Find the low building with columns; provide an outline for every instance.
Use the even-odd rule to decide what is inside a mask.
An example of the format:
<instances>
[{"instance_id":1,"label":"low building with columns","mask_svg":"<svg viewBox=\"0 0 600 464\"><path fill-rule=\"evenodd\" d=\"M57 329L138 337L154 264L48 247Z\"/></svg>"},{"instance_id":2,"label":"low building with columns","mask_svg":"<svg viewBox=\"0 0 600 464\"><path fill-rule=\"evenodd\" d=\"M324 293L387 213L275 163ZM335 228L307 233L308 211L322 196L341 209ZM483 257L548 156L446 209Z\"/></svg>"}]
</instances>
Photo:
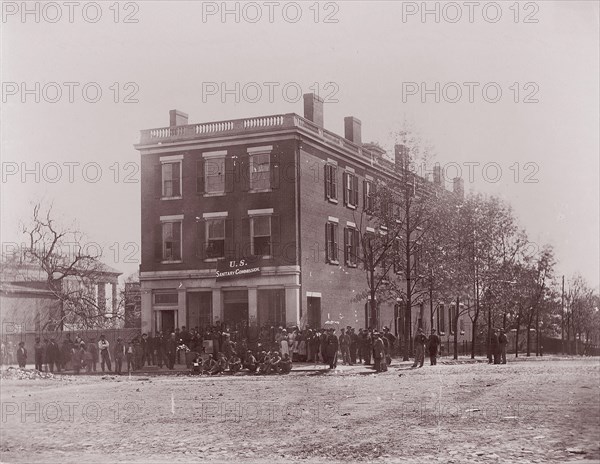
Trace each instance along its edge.
<instances>
[{"instance_id":1,"label":"low building with columns","mask_svg":"<svg viewBox=\"0 0 600 464\"><path fill-rule=\"evenodd\" d=\"M184 326L194 328L225 321L233 331L268 326L300 326L320 327L327 323L358 328L370 325L367 302L356 297L365 290L365 271L356 263L358 215L367 207L376 180L399 182L393 162L377 144L362 144L361 121L351 116L345 118L344 138L324 128L323 99L308 93L304 97L304 117L292 113L189 125L186 113L172 109L169 127L143 130L136 148L141 153L141 265L142 331L154 333ZM393 303L380 303L375 325L396 327L397 309ZM414 323L419 324L419 309L414 309ZM433 182L443 189L439 176Z\"/></svg>"}]
</instances>

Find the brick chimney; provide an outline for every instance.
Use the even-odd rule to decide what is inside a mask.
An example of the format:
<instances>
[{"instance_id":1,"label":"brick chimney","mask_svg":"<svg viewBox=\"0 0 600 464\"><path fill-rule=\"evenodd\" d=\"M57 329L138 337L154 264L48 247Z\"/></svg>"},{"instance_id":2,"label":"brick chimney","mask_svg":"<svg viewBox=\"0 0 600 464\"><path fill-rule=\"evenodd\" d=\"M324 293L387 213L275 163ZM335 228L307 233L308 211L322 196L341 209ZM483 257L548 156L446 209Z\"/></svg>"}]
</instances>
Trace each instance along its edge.
<instances>
[{"instance_id":1,"label":"brick chimney","mask_svg":"<svg viewBox=\"0 0 600 464\"><path fill-rule=\"evenodd\" d=\"M464 181L463 179L459 177L455 177L453 180L453 192L462 199L464 198Z\"/></svg>"},{"instance_id":2,"label":"brick chimney","mask_svg":"<svg viewBox=\"0 0 600 464\"><path fill-rule=\"evenodd\" d=\"M317 95L313 93L303 94L304 102L304 118L308 119L320 127L324 127L324 117L323 106L324 100Z\"/></svg>"},{"instance_id":3,"label":"brick chimney","mask_svg":"<svg viewBox=\"0 0 600 464\"><path fill-rule=\"evenodd\" d=\"M187 125L188 123L188 114L183 112L179 110L174 109L169 111L170 124L169 125L170 127L183 125Z\"/></svg>"},{"instance_id":4,"label":"brick chimney","mask_svg":"<svg viewBox=\"0 0 600 464\"><path fill-rule=\"evenodd\" d=\"M361 136L361 125L362 125L360 120L352 116L344 117L345 138L355 143L356 144L361 145L362 141Z\"/></svg>"},{"instance_id":5,"label":"brick chimney","mask_svg":"<svg viewBox=\"0 0 600 464\"><path fill-rule=\"evenodd\" d=\"M442 186L442 177L441 166L437 163L436 163L433 168L433 181L436 186Z\"/></svg>"},{"instance_id":6,"label":"brick chimney","mask_svg":"<svg viewBox=\"0 0 600 464\"><path fill-rule=\"evenodd\" d=\"M401 171L406 169L407 171L409 168L409 149L404 145L400 144L396 144L394 148L395 156L395 165L396 169Z\"/></svg>"}]
</instances>

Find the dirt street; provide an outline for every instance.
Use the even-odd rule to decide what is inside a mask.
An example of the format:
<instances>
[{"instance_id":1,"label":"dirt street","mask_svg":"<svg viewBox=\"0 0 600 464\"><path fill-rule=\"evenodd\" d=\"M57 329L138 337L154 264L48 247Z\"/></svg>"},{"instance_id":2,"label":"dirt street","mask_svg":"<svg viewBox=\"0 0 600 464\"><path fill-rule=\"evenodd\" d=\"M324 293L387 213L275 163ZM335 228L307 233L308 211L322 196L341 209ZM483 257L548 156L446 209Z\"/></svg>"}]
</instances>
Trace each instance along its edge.
<instances>
[{"instance_id":1,"label":"dirt street","mask_svg":"<svg viewBox=\"0 0 600 464\"><path fill-rule=\"evenodd\" d=\"M66 376L48 380L3 380L1 392L2 407L1 462L89 463L134 462L280 462L284 461L345 462L376 460L380 462L458 463L473 462L540 463L600 459L600 361L596 358L570 360L510 362L506 365L468 364L428 366L414 370L397 363L387 373L373 374L366 369L293 373L286 376L225 375L218 377L164 376Z\"/></svg>"}]
</instances>

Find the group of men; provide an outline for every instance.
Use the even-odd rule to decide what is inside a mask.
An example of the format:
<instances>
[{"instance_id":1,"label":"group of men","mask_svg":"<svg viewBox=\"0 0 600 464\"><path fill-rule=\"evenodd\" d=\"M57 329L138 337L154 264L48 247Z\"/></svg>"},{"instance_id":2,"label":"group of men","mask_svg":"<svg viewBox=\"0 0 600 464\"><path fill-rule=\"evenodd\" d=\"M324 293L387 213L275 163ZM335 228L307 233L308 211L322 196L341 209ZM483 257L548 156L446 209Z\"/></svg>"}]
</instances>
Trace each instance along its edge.
<instances>
[{"instance_id":1,"label":"group of men","mask_svg":"<svg viewBox=\"0 0 600 464\"><path fill-rule=\"evenodd\" d=\"M495 364L506 364L506 352L508 341L507 337L503 329L494 329L490 335L491 339L490 342L491 352L489 355L489 362Z\"/></svg>"},{"instance_id":2,"label":"group of men","mask_svg":"<svg viewBox=\"0 0 600 464\"><path fill-rule=\"evenodd\" d=\"M273 350L269 351L260 351L256 357L252 350L247 350L242 360L234 350L228 358L224 353L218 352L215 358L214 354L202 355L198 353L192 363L192 373L196 374L219 375L228 372L235 374L239 372L243 369L253 374L287 374L291 372L292 366L292 361L288 353L282 354L278 351Z\"/></svg>"}]
</instances>

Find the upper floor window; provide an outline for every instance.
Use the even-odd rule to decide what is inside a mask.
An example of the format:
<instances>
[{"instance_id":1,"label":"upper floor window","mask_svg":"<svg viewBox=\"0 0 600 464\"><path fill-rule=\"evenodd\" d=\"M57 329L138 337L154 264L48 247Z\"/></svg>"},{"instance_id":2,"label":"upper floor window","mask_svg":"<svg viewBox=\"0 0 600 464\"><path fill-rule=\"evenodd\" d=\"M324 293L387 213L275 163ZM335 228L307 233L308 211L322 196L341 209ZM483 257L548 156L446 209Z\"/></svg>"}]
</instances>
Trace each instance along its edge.
<instances>
[{"instance_id":1,"label":"upper floor window","mask_svg":"<svg viewBox=\"0 0 600 464\"><path fill-rule=\"evenodd\" d=\"M225 257L225 218L206 219L206 232L205 236L206 238L205 249L207 258L221 258Z\"/></svg>"},{"instance_id":2,"label":"upper floor window","mask_svg":"<svg viewBox=\"0 0 600 464\"><path fill-rule=\"evenodd\" d=\"M250 217L251 243L251 254L257 256L270 257L272 254L271 227L271 216L264 215L266 216L256 216Z\"/></svg>"},{"instance_id":3,"label":"upper floor window","mask_svg":"<svg viewBox=\"0 0 600 464\"><path fill-rule=\"evenodd\" d=\"M223 194L227 190L226 181L226 158L227 150L207 152L202 154L202 159L197 160L196 185L196 192L207 194Z\"/></svg>"},{"instance_id":4,"label":"upper floor window","mask_svg":"<svg viewBox=\"0 0 600 464\"><path fill-rule=\"evenodd\" d=\"M365 180L363 183L363 199L364 209L368 212L373 211L374 207L374 186L373 182L369 180Z\"/></svg>"},{"instance_id":5,"label":"upper floor window","mask_svg":"<svg viewBox=\"0 0 600 464\"><path fill-rule=\"evenodd\" d=\"M358 204L358 177L354 173L348 172L344 172L343 176L344 184L344 203L347 207L356 208Z\"/></svg>"},{"instance_id":6,"label":"upper floor window","mask_svg":"<svg viewBox=\"0 0 600 464\"><path fill-rule=\"evenodd\" d=\"M357 267L358 261L358 252L359 234L358 230L354 227L348 227L344 229L344 259L346 264L350 267Z\"/></svg>"},{"instance_id":7,"label":"upper floor window","mask_svg":"<svg viewBox=\"0 0 600 464\"><path fill-rule=\"evenodd\" d=\"M337 166L333 164L326 164L325 167L325 195L328 200L335 202L337 202Z\"/></svg>"},{"instance_id":8,"label":"upper floor window","mask_svg":"<svg viewBox=\"0 0 600 464\"><path fill-rule=\"evenodd\" d=\"M162 220L160 226L162 234L160 243L157 243L157 257L162 261L180 261L182 256L182 243L181 236L182 224L181 220L170 219Z\"/></svg>"},{"instance_id":9,"label":"upper floor window","mask_svg":"<svg viewBox=\"0 0 600 464\"><path fill-rule=\"evenodd\" d=\"M173 292L171 293L154 293L154 304L159 305L178 305L178 292Z\"/></svg>"},{"instance_id":10,"label":"upper floor window","mask_svg":"<svg viewBox=\"0 0 600 464\"><path fill-rule=\"evenodd\" d=\"M326 262L334 264L339 264L338 257L338 226L337 222L330 221L326 223L325 237L326 245Z\"/></svg>"},{"instance_id":11,"label":"upper floor window","mask_svg":"<svg viewBox=\"0 0 600 464\"><path fill-rule=\"evenodd\" d=\"M449 323L450 331L449 329L450 334L454 334L454 332L457 314L456 316L456 306L454 305L450 305L449 310Z\"/></svg>"},{"instance_id":12,"label":"upper floor window","mask_svg":"<svg viewBox=\"0 0 600 464\"><path fill-rule=\"evenodd\" d=\"M438 322L438 332L443 335L446 331L445 310L444 304L440 304L438 307L438 317L439 315Z\"/></svg>"},{"instance_id":13,"label":"upper floor window","mask_svg":"<svg viewBox=\"0 0 600 464\"><path fill-rule=\"evenodd\" d=\"M258 153L250 155L250 190L267 190L271 188L270 168L271 162L269 153Z\"/></svg>"},{"instance_id":14,"label":"upper floor window","mask_svg":"<svg viewBox=\"0 0 600 464\"><path fill-rule=\"evenodd\" d=\"M161 158L161 172L162 178L161 187L162 185L161 197L166 198L181 197L181 160L175 161L163 161Z\"/></svg>"}]
</instances>

